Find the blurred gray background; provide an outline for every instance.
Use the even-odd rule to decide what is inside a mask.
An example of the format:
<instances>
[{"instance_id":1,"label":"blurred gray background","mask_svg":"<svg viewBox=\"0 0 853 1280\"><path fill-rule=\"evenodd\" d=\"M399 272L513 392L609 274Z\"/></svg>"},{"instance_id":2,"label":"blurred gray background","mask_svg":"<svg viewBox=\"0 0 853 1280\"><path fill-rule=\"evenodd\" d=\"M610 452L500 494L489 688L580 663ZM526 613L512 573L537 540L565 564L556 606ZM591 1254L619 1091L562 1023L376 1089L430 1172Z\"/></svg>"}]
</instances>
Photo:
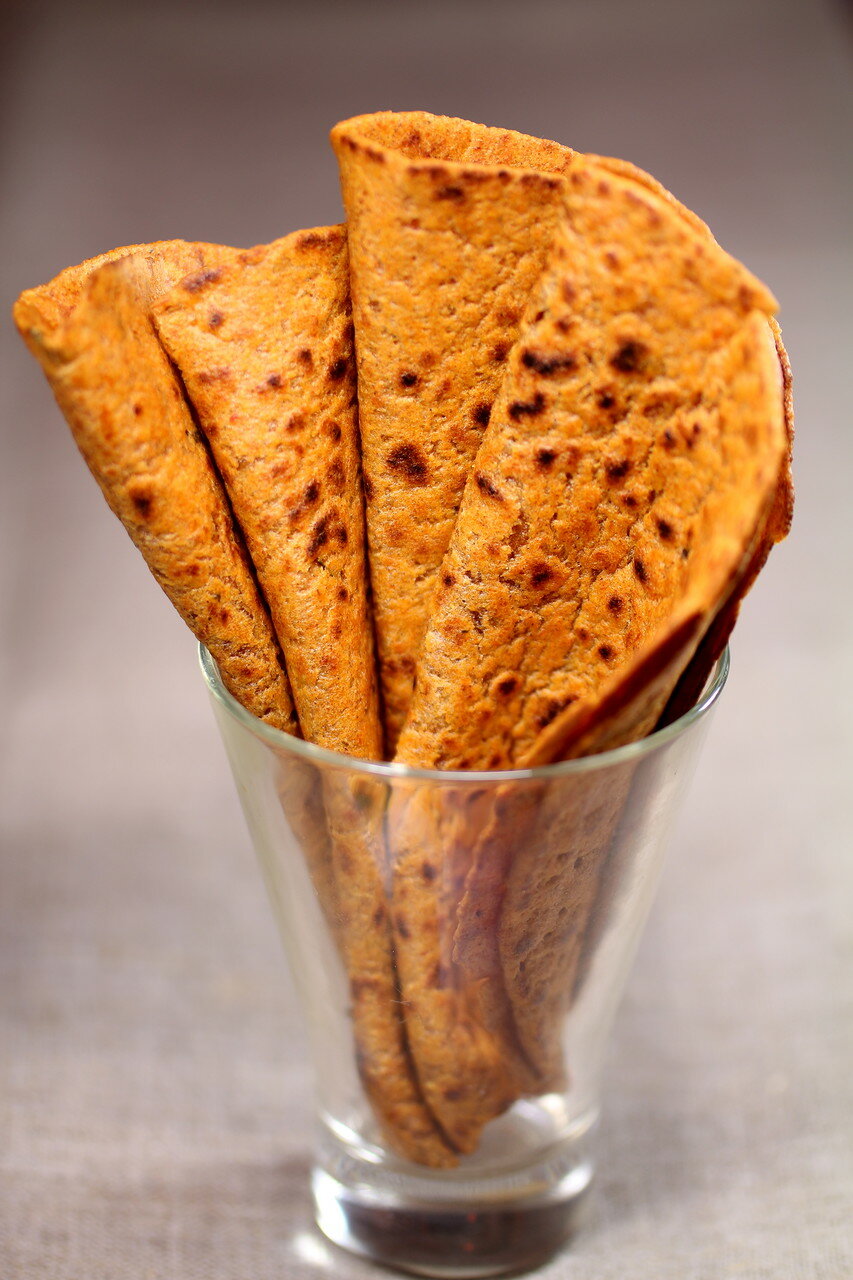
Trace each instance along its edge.
<instances>
[{"instance_id":1,"label":"blurred gray background","mask_svg":"<svg viewBox=\"0 0 853 1280\"><path fill-rule=\"evenodd\" d=\"M824 0L518 0L98 4L37 1L2 8L0 223L3 307L65 266L115 245L175 236L248 245L342 216L327 131L338 118L372 109L417 107L507 126L637 162L671 187L776 293L796 379L796 522L748 600L733 642L733 672L673 846L660 893L616 1027L609 1061L597 1201L586 1231L542 1275L643 1280L840 1280L853 1274L853 878L851 828L853 582L851 402L851 150L853 43L849 8ZM372 1276L373 1268L332 1252L309 1224L310 1084L299 1016L197 668L194 645L95 490L42 379L7 318L0 329L0 678L3 696L0 796L0 1270L3 1280L217 1280Z\"/></svg>"}]
</instances>

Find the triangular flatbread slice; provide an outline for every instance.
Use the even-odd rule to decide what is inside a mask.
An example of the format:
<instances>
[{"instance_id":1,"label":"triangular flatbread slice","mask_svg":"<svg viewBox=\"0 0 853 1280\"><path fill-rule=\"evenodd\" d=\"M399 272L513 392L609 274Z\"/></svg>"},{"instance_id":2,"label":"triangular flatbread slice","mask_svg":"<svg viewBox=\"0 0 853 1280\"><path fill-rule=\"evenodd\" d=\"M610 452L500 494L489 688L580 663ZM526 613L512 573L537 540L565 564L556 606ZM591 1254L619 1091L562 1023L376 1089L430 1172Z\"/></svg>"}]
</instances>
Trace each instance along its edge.
<instances>
[{"instance_id":1,"label":"triangular flatbread slice","mask_svg":"<svg viewBox=\"0 0 853 1280\"><path fill-rule=\"evenodd\" d=\"M86 264L63 274L53 286L24 293L15 307L15 321L44 370L84 458L114 513L119 517L153 573L193 633L210 650L231 693L254 714L286 732L299 731L280 651L220 482L197 431L180 386L150 322L149 309L155 297L193 267L213 268L235 252L216 248L209 258L204 247L169 243L161 253L158 246L105 261L90 270Z\"/></svg>"},{"instance_id":2,"label":"triangular flatbread slice","mask_svg":"<svg viewBox=\"0 0 853 1280\"><path fill-rule=\"evenodd\" d=\"M235 264L189 277L153 305L153 316L162 342L179 370L244 535L284 653L303 736L324 747L361 759L381 759L382 741L369 606L345 229L334 227L299 232L242 254Z\"/></svg>"},{"instance_id":3,"label":"triangular flatbread slice","mask_svg":"<svg viewBox=\"0 0 853 1280\"><path fill-rule=\"evenodd\" d=\"M344 121L331 132L339 163L349 236L369 545L380 670L389 745L392 751L411 696L415 659L430 610L438 567L448 545L465 481L489 417L527 298L540 274L560 213L560 191L575 154L567 147L512 132L421 112L385 112Z\"/></svg>"},{"instance_id":4,"label":"triangular flatbread slice","mask_svg":"<svg viewBox=\"0 0 853 1280\"><path fill-rule=\"evenodd\" d=\"M416 696L398 749L399 760L428 767L506 767L559 757L558 741L637 653L680 613L699 612L707 621L749 551L774 489L785 448L778 366L766 319L775 303L764 287L714 243L700 237L656 194L585 161L573 172L568 217L536 294L466 491L450 550L442 566L442 589L419 662Z\"/></svg>"},{"instance_id":5,"label":"triangular flatbread slice","mask_svg":"<svg viewBox=\"0 0 853 1280\"><path fill-rule=\"evenodd\" d=\"M649 732L714 613L747 565L773 496L786 446L776 356L766 318L775 303L763 286L681 216L678 206L631 178L584 160L571 174L566 216L541 283L537 286L464 496L454 536L441 570L441 589L418 664L416 694L399 743L397 760L421 767L490 769L536 764L611 746ZM432 994L417 989L408 1022L423 1087L434 1049L450 1033L417 1005ZM407 918L408 937L396 938L401 975L424 944ZM414 869L402 858L396 871L395 900L408 897Z\"/></svg>"}]
</instances>

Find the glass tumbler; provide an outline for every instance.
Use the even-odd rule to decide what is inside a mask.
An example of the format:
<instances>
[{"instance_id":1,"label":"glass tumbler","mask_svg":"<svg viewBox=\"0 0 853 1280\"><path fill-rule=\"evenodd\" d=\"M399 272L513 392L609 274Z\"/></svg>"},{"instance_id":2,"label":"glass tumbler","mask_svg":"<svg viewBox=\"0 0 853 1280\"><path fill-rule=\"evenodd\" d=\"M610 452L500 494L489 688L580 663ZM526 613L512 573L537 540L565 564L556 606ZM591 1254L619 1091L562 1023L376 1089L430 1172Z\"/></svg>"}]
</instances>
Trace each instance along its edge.
<instances>
[{"instance_id":1,"label":"glass tumbler","mask_svg":"<svg viewBox=\"0 0 853 1280\"><path fill-rule=\"evenodd\" d=\"M334 1243L390 1267L428 1276L473 1277L516 1272L542 1263L568 1240L578 1225L593 1174L602 1059L611 1024L653 898L668 834L728 670L728 652L720 659L698 703L680 719L640 741L599 755L521 772L440 772L352 760L281 733L250 716L224 688L210 654L201 650L202 668L293 973L308 1030L316 1097L317 1137L312 1183L318 1228Z\"/></svg>"}]
</instances>

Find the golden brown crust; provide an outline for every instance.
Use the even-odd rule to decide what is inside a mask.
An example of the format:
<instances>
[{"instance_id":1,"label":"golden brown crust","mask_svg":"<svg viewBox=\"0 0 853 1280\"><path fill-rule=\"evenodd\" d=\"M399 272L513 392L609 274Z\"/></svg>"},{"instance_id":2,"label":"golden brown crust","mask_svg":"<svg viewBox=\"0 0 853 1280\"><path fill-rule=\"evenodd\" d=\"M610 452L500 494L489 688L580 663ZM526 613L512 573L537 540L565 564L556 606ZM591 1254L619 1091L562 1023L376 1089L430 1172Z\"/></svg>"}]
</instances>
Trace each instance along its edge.
<instances>
[{"instance_id":1,"label":"golden brown crust","mask_svg":"<svg viewBox=\"0 0 853 1280\"><path fill-rule=\"evenodd\" d=\"M70 315L80 298L90 277L100 266L132 255L141 266L146 299L151 300L172 287L184 276L230 261L238 251L230 247L178 239L119 247L93 257L79 264L66 268L45 284L23 292L15 307L32 309L29 314L37 319L39 331L49 331L55 328ZM22 334L27 342L27 335L22 328Z\"/></svg>"},{"instance_id":2,"label":"golden brown crust","mask_svg":"<svg viewBox=\"0 0 853 1280\"><path fill-rule=\"evenodd\" d=\"M415 657L430 608L438 565L448 545L466 476L489 416L525 302L540 273L559 213L560 177L572 164L573 152L557 144L421 112L385 113L343 121L331 133L339 163L349 234L368 530L379 659L389 745L392 750L411 695Z\"/></svg>"},{"instance_id":3,"label":"golden brown crust","mask_svg":"<svg viewBox=\"0 0 853 1280\"><path fill-rule=\"evenodd\" d=\"M28 291L16 305L15 318L28 344L40 361L80 449L114 513L119 517L154 575L191 630L213 655L228 689L254 714L286 732L298 730L289 687L278 646L223 493L173 372L151 325L147 309L166 279L179 279L156 254L123 256L97 267L81 279L76 303L64 316L49 304L43 308L40 291Z\"/></svg>"},{"instance_id":4,"label":"golden brown crust","mask_svg":"<svg viewBox=\"0 0 853 1280\"><path fill-rule=\"evenodd\" d=\"M345 230L335 227L298 232L244 254L235 264L190 278L155 303L152 311L162 342L179 369L245 537L284 653L303 736L324 747L361 759L381 759L382 737L369 610Z\"/></svg>"},{"instance_id":5,"label":"golden brown crust","mask_svg":"<svg viewBox=\"0 0 853 1280\"><path fill-rule=\"evenodd\" d=\"M397 753L402 761L429 767L498 767L557 758L570 724L672 614L673 603L703 571L699 613L711 606L753 537L753 522L764 508L767 455L778 472L779 432L768 438L763 411L775 392L767 386L767 350L749 317L756 304L770 311L774 300L746 270L696 233L655 193L585 162L573 172L568 215L548 271L531 302L525 331L510 359L508 375L465 493L451 548L442 567L442 589L418 665L417 692ZM767 446L763 455L753 447L753 438Z\"/></svg>"}]
</instances>

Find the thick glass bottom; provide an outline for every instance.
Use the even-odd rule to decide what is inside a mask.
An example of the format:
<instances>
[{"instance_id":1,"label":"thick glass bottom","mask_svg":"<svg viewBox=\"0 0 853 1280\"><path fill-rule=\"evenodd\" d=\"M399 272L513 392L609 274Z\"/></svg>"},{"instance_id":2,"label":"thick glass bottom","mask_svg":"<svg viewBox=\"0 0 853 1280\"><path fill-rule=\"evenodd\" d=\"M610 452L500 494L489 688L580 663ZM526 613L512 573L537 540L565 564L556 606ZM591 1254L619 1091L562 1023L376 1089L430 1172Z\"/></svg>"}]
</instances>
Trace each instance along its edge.
<instances>
[{"instance_id":1,"label":"thick glass bottom","mask_svg":"<svg viewBox=\"0 0 853 1280\"><path fill-rule=\"evenodd\" d=\"M336 1245L389 1267L419 1275L459 1280L516 1273L539 1266L553 1256L574 1234L581 1223L593 1172L588 1130L558 1140L536 1154L525 1152L523 1159L492 1172L477 1167L439 1176L411 1172L413 1166L395 1166L363 1159L331 1134L324 1135L312 1180L317 1223L324 1235Z\"/></svg>"}]
</instances>

